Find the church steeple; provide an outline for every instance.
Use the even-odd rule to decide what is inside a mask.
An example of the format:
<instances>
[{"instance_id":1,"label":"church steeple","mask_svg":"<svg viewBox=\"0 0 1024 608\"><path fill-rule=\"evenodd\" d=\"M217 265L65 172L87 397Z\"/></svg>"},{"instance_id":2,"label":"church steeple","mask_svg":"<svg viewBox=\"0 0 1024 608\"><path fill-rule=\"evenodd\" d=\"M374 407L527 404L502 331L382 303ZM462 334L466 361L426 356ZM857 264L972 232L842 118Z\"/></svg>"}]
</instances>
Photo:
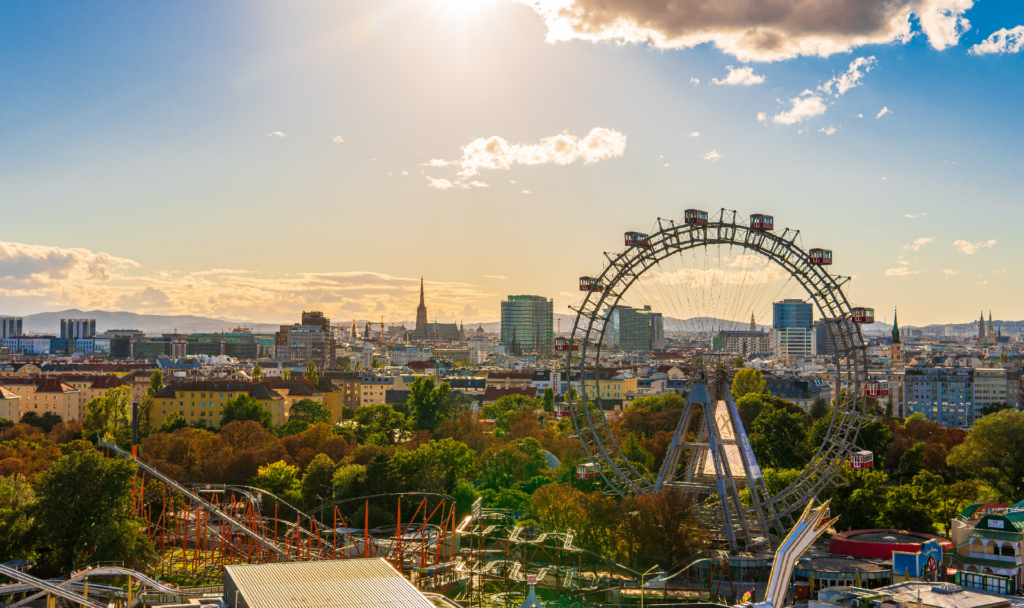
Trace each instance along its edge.
<instances>
[{"instance_id":1,"label":"church steeple","mask_svg":"<svg viewBox=\"0 0 1024 608\"><path fill-rule=\"evenodd\" d=\"M752 311L751 316L750 331L756 331L757 329L754 314Z\"/></svg>"},{"instance_id":2,"label":"church steeple","mask_svg":"<svg viewBox=\"0 0 1024 608\"><path fill-rule=\"evenodd\" d=\"M987 334L990 338L995 336L995 331L993 325L992 314L990 309L988 324Z\"/></svg>"},{"instance_id":3,"label":"church steeple","mask_svg":"<svg viewBox=\"0 0 1024 608\"><path fill-rule=\"evenodd\" d=\"M980 316L977 343L978 347L985 345L986 341L986 332L983 309L980 313Z\"/></svg>"},{"instance_id":4,"label":"church steeple","mask_svg":"<svg viewBox=\"0 0 1024 608\"><path fill-rule=\"evenodd\" d=\"M419 304L417 308L416 326L415 331L419 334L423 334L425 331L428 323L427 316L427 310L425 304L424 279L421 276L421 286Z\"/></svg>"},{"instance_id":5,"label":"church steeple","mask_svg":"<svg viewBox=\"0 0 1024 608\"><path fill-rule=\"evenodd\" d=\"M891 368L894 370L900 370L904 369L904 365L902 355L902 348L900 330L898 325L897 310L894 308L894 320L892 332L891 357Z\"/></svg>"},{"instance_id":6,"label":"church steeple","mask_svg":"<svg viewBox=\"0 0 1024 608\"><path fill-rule=\"evenodd\" d=\"M897 344L901 343L900 331L899 329L897 317L897 312L898 311L894 310L894 322L892 332L892 343Z\"/></svg>"}]
</instances>

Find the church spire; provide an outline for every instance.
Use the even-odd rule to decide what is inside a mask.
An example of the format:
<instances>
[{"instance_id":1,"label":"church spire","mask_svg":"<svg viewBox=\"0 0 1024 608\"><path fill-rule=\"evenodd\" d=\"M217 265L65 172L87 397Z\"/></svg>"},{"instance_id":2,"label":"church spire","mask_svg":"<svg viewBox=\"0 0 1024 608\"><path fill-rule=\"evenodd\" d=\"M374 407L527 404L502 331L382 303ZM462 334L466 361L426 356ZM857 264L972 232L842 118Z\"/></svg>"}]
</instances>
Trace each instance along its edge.
<instances>
[{"instance_id":1,"label":"church spire","mask_svg":"<svg viewBox=\"0 0 1024 608\"><path fill-rule=\"evenodd\" d=\"M421 275L421 287L419 304L417 308L416 323L415 331L417 335L417 339L425 339L425 333L428 322L427 309L425 305L424 280Z\"/></svg>"},{"instance_id":2,"label":"church spire","mask_svg":"<svg viewBox=\"0 0 1024 608\"><path fill-rule=\"evenodd\" d=\"M421 285L419 305L421 307L425 307L424 286L424 279L421 275Z\"/></svg>"},{"instance_id":3,"label":"church spire","mask_svg":"<svg viewBox=\"0 0 1024 608\"><path fill-rule=\"evenodd\" d=\"M894 322L892 332L892 343L897 344L901 343L901 339L897 316L897 311L898 310L894 309Z\"/></svg>"},{"instance_id":4,"label":"church spire","mask_svg":"<svg viewBox=\"0 0 1024 608\"><path fill-rule=\"evenodd\" d=\"M753 311L751 314L751 318L750 331L756 331L757 329L755 319Z\"/></svg>"}]
</instances>

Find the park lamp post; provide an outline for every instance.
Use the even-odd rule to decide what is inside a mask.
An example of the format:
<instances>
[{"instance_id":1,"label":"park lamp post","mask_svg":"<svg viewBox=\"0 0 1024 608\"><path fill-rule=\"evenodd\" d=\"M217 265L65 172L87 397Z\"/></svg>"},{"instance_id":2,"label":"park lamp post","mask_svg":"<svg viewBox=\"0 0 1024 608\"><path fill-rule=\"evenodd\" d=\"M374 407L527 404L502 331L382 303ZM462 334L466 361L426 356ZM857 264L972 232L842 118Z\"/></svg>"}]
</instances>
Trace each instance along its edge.
<instances>
[{"instance_id":1,"label":"park lamp post","mask_svg":"<svg viewBox=\"0 0 1024 608\"><path fill-rule=\"evenodd\" d=\"M640 573L619 564L619 567L629 571L635 575L640 577L641 600L640 604L640 608L644 608L644 595L645 591L644 584L644 578L653 573L660 568L657 564L644 573ZM655 574L662 574L665 572L659 572Z\"/></svg>"}]
</instances>

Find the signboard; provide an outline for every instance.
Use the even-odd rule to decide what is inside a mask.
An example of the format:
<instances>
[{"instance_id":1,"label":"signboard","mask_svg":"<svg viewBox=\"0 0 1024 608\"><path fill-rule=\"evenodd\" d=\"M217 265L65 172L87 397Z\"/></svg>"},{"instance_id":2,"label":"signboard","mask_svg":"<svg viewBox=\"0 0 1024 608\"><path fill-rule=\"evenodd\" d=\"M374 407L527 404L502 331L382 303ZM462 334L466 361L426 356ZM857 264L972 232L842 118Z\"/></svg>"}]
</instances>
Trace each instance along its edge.
<instances>
[{"instance_id":1,"label":"signboard","mask_svg":"<svg viewBox=\"0 0 1024 608\"><path fill-rule=\"evenodd\" d=\"M537 576L533 574L529 574L528 576L527 574L527 582L528 586L533 587L535 587L537 583Z\"/></svg>"},{"instance_id":2,"label":"signboard","mask_svg":"<svg viewBox=\"0 0 1024 608\"><path fill-rule=\"evenodd\" d=\"M1004 529L1004 521L999 519L990 518L988 521L988 528L993 529Z\"/></svg>"},{"instance_id":3,"label":"signboard","mask_svg":"<svg viewBox=\"0 0 1024 608\"><path fill-rule=\"evenodd\" d=\"M900 575L909 574L912 578L925 579L929 574L934 573L942 562L943 554L942 548L938 541L932 539L922 544L920 552L916 553L893 551L893 575Z\"/></svg>"}]
</instances>

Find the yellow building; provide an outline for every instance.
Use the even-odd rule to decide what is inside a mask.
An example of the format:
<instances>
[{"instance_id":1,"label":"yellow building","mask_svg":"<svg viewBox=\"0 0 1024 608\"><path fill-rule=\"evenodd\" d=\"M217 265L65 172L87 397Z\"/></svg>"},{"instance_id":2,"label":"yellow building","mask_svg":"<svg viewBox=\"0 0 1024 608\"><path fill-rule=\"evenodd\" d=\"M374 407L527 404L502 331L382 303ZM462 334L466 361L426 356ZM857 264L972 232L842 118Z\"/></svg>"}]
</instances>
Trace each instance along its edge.
<instances>
[{"instance_id":1,"label":"yellow building","mask_svg":"<svg viewBox=\"0 0 1024 608\"><path fill-rule=\"evenodd\" d=\"M629 392L635 392L637 388L637 378L626 379L619 375L612 376L610 372L602 372L597 380L589 378L584 381L584 386L588 398L593 399L599 396L604 404L615 406L621 406L623 401Z\"/></svg>"},{"instance_id":2,"label":"yellow building","mask_svg":"<svg viewBox=\"0 0 1024 608\"><path fill-rule=\"evenodd\" d=\"M242 394L248 395L263 405L271 414L271 423L276 426L286 422L286 398L268 387L264 384L233 380L225 381L204 381L172 382L154 395L154 403L149 421L153 428L159 428L172 412L176 412L185 418L189 423L194 425L219 427L225 403Z\"/></svg>"},{"instance_id":3,"label":"yellow building","mask_svg":"<svg viewBox=\"0 0 1024 608\"><path fill-rule=\"evenodd\" d=\"M57 376L66 384L78 391L78 418L84 420L87 414L86 407L93 399L104 396L112 389L129 384L117 376L111 375L67 374L61 374ZM133 399L134 402L141 399Z\"/></svg>"},{"instance_id":4,"label":"yellow building","mask_svg":"<svg viewBox=\"0 0 1024 608\"><path fill-rule=\"evenodd\" d=\"M37 377L33 378L5 377L0 382L4 388L20 397L19 414L17 418L11 418L16 421L23 415L31 411L41 416L47 412L56 413L64 421L79 419L79 405L80 395L78 391L55 377Z\"/></svg>"},{"instance_id":5,"label":"yellow building","mask_svg":"<svg viewBox=\"0 0 1024 608\"><path fill-rule=\"evenodd\" d=\"M0 385L0 419L5 419L17 422L20 418L20 397L16 394Z\"/></svg>"}]
</instances>

